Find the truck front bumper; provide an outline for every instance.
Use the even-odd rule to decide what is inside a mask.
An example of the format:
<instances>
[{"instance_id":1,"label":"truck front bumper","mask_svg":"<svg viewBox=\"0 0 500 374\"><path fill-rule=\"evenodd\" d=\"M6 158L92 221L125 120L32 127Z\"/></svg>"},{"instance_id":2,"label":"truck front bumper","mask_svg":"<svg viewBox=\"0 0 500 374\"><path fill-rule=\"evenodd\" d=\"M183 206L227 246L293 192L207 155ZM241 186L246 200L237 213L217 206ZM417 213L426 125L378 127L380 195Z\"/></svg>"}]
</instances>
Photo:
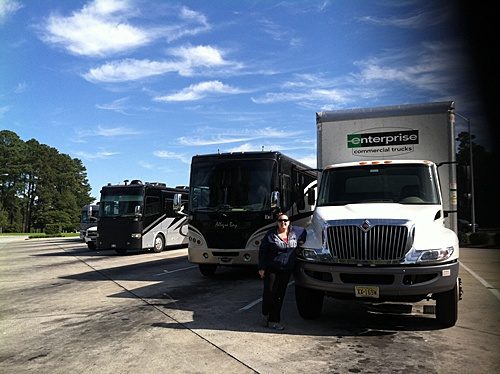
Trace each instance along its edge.
<instances>
[{"instance_id":1,"label":"truck front bumper","mask_svg":"<svg viewBox=\"0 0 500 374\"><path fill-rule=\"evenodd\" d=\"M407 298L424 298L431 294L439 293L451 290L456 284L459 268L458 261L450 263L430 266L381 266L367 267L327 264L311 262L298 258L294 273L295 285L306 288L325 291L328 295L342 297L355 298L355 286L375 286L379 288L380 299L389 299L394 300Z\"/></svg>"},{"instance_id":2,"label":"truck front bumper","mask_svg":"<svg viewBox=\"0 0 500 374\"><path fill-rule=\"evenodd\" d=\"M258 265L258 249L216 249L212 248L208 249L193 249L188 246L188 259L191 263L202 264L212 264L229 266L236 265Z\"/></svg>"}]
</instances>

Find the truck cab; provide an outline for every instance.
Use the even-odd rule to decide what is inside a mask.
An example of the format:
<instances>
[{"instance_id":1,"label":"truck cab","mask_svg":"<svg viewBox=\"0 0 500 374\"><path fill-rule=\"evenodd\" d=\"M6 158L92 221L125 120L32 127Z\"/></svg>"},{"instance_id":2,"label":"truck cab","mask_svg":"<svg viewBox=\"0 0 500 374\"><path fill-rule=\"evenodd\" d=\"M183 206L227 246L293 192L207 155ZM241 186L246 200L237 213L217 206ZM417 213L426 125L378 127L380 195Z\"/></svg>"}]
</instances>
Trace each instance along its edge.
<instances>
[{"instance_id":1,"label":"truck cab","mask_svg":"<svg viewBox=\"0 0 500 374\"><path fill-rule=\"evenodd\" d=\"M325 296L380 302L388 301L411 302L435 299L436 319L447 328L456 324L458 313L458 301L461 296L459 273L459 244L456 232L456 185L453 102L436 103L327 112L317 113L318 162L321 172L315 210L307 230L307 240L298 256L295 277L296 302L300 315L305 318L317 318L320 314Z\"/></svg>"}]
</instances>

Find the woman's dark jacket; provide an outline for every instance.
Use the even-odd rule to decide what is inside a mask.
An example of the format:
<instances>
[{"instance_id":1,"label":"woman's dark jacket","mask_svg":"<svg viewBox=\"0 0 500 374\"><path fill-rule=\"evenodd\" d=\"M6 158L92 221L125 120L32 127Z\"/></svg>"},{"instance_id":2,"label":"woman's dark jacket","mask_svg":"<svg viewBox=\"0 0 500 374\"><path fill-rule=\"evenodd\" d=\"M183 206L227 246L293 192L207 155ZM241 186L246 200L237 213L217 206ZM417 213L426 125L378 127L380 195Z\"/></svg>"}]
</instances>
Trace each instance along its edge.
<instances>
[{"instance_id":1,"label":"woman's dark jacket","mask_svg":"<svg viewBox=\"0 0 500 374\"><path fill-rule=\"evenodd\" d=\"M289 226L288 243L279 238L278 234L277 227L270 229L265 235L259 248L259 270L264 270L268 269L275 270L292 270L295 264L296 248L305 242L307 233L302 227Z\"/></svg>"}]
</instances>

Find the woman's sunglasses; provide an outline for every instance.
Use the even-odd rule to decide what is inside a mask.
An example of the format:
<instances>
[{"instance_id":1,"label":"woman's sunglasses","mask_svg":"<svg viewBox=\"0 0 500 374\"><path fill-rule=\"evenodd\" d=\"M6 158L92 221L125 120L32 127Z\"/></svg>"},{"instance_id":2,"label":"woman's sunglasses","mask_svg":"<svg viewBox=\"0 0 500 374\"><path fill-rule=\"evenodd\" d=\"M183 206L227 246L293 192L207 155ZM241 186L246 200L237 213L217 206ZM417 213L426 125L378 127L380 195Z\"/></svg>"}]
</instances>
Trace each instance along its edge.
<instances>
[{"instance_id":1,"label":"woman's sunglasses","mask_svg":"<svg viewBox=\"0 0 500 374\"><path fill-rule=\"evenodd\" d=\"M278 219L278 222L282 223L285 222L289 222L289 219Z\"/></svg>"}]
</instances>

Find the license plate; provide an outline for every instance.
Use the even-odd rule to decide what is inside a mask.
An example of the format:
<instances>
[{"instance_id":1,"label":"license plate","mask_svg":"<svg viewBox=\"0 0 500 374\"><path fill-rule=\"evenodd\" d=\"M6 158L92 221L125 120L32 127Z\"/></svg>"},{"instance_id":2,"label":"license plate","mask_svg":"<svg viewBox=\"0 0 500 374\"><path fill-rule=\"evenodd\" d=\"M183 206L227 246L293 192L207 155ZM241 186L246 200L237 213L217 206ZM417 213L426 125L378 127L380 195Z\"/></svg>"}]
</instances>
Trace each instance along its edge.
<instances>
[{"instance_id":1,"label":"license plate","mask_svg":"<svg viewBox=\"0 0 500 374\"><path fill-rule=\"evenodd\" d=\"M355 295L356 297L375 298L379 298L379 287L375 286L355 286Z\"/></svg>"}]
</instances>

